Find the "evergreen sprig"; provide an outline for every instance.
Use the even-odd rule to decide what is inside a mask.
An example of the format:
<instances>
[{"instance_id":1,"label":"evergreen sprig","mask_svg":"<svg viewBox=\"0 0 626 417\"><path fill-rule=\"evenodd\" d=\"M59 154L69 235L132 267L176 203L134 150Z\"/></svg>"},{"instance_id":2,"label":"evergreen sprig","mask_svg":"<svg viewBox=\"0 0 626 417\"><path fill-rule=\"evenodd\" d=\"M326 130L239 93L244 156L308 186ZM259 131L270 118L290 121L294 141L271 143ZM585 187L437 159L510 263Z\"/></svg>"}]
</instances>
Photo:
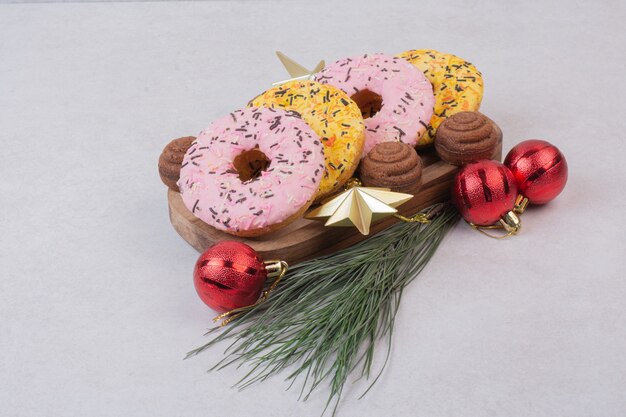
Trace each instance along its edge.
<instances>
[{"instance_id":1,"label":"evergreen sprig","mask_svg":"<svg viewBox=\"0 0 626 417\"><path fill-rule=\"evenodd\" d=\"M221 369L230 365L248 365L248 371L234 386L244 388L288 369L289 388L298 380L302 381L299 398L307 399L322 382L329 380L330 392L326 407L335 399L334 414L342 394L343 388L351 372L357 369L361 377L370 378L377 339L386 338L387 350L384 363L364 395L378 379L388 361L395 319L404 287L416 277L432 257L446 233L459 220L454 208L435 206L424 212L435 218L429 224L398 223L375 236L334 254L301 263L291 268L278 287L266 301L256 306L223 328L217 327L207 332L214 337L207 343L188 353L187 357L195 355L222 341L232 340L223 357L211 370Z\"/></svg>"}]
</instances>

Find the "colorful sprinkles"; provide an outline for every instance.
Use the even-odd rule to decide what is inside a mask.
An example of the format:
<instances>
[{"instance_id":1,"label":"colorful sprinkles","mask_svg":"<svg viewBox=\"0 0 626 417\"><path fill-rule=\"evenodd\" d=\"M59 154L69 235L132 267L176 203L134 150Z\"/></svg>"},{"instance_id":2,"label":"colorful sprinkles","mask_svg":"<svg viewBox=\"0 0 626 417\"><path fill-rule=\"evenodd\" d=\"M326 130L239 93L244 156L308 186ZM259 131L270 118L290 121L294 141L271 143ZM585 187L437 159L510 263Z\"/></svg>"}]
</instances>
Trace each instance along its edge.
<instances>
[{"instance_id":1,"label":"colorful sprinkles","mask_svg":"<svg viewBox=\"0 0 626 417\"><path fill-rule=\"evenodd\" d=\"M352 176L358 165L365 140L363 120L359 108L344 92L337 88L312 81L292 81L268 90L251 100L248 106L278 108L297 112L308 125L317 133L324 145L325 169L316 200L320 200L334 193Z\"/></svg>"},{"instance_id":2,"label":"colorful sprinkles","mask_svg":"<svg viewBox=\"0 0 626 417\"><path fill-rule=\"evenodd\" d=\"M184 157L178 184L184 204L194 215L215 228L242 236L252 236L268 232L285 225L311 204L320 184L324 167L323 149L317 135L300 117L298 113L279 109L259 108L249 108L242 110L237 110L217 120L199 134ZM236 157L247 151L260 150L270 162L263 171L252 164L255 175L244 182L233 164Z\"/></svg>"},{"instance_id":3,"label":"colorful sprinkles","mask_svg":"<svg viewBox=\"0 0 626 417\"><path fill-rule=\"evenodd\" d=\"M358 96L376 94L382 99L382 105L377 112L372 108L361 109L365 118L366 140L362 154L362 158L378 143L393 141L400 141L413 146L417 144L419 139L426 130L424 126L431 118L433 112L434 100L431 84L422 73L403 59L381 54L367 54L360 56L346 58L329 65L314 76L319 83L332 85L341 89L356 100Z\"/></svg>"},{"instance_id":4,"label":"colorful sprinkles","mask_svg":"<svg viewBox=\"0 0 626 417\"><path fill-rule=\"evenodd\" d=\"M410 50L397 55L413 64L423 72L432 84L435 97L434 113L430 121L426 134L420 139L419 145L431 144L434 140L437 128L447 117L462 111L478 111L482 100L483 92L483 82L481 74L474 65L454 55L443 53L433 50Z\"/></svg>"}]
</instances>

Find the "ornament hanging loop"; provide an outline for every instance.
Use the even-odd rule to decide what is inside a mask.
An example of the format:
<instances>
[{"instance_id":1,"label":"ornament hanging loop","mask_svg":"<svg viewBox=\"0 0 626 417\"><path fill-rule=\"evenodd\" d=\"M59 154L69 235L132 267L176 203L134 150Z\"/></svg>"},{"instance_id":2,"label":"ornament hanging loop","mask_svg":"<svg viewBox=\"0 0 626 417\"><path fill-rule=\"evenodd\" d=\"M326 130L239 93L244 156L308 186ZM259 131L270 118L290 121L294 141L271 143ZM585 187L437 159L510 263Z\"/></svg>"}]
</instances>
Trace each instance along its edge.
<instances>
[{"instance_id":1,"label":"ornament hanging loop","mask_svg":"<svg viewBox=\"0 0 626 417\"><path fill-rule=\"evenodd\" d=\"M469 223L472 228L489 237L495 239L503 239L517 234L521 229L521 221L514 211L509 211L499 220L499 224L492 225L486 226L477 225L473 223ZM505 232L505 234L498 235L490 233L485 230L501 230Z\"/></svg>"},{"instance_id":2,"label":"ornament hanging loop","mask_svg":"<svg viewBox=\"0 0 626 417\"><path fill-rule=\"evenodd\" d=\"M273 291L282 279L286 273L289 267L287 262L278 260L273 260L264 262L267 273L268 278L276 278L272 283L268 289L263 292L259 301L255 305L263 301L268 298L269 294Z\"/></svg>"},{"instance_id":3,"label":"ornament hanging loop","mask_svg":"<svg viewBox=\"0 0 626 417\"><path fill-rule=\"evenodd\" d=\"M433 206L426 211L420 212L410 217L406 217L396 213L392 216L404 222L413 223L417 223L426 224L431 223L433 219L434 219L444 212L448 205L447 203L440 203Z\"/></svg>"},{"instance_id":4,"label":"ornament hanging loop","mask_svg":"<svg viewBox=\"0 0 626 417\"><path fill-rule=\"evenodd\" d=\"M406 217L399 214L394 214L393 216L398 219L404 222L411 223L419 223L426 224L431 222L430 218L429 218L428 214L424 213L418 213L413 216L409 217Z\"/></svg>"},{"instance_id":5,"label":"ornament hanging loop","mask_svg":"<svg viewBox=\"0 0 626 417\"><path fill-rule=\"evenodd\" d=\"M267 289L263 291L258 301L251 305L231 310L223 313L217 316L212 321L217 323L221 320L220 327L225 326L238 317L249 311L254 307L264 302L269 296L271 292L275 289L286 273L289 267L287 262L278 260L264 261L264 263L268 278L275 278L271 285Z\"/></svg>"}]
</instances>

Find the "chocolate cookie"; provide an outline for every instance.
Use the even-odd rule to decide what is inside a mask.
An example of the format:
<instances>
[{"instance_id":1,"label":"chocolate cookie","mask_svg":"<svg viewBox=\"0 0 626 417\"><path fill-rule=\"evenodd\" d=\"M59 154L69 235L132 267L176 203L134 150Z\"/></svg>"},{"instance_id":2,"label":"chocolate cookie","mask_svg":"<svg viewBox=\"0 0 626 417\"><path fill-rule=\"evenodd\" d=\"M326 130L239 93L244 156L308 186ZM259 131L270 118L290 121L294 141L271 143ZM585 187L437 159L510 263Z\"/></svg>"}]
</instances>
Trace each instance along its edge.
<instances>
[{"instance_id":1,"label":"chocolate cookie","mask_svg":"<svg viewBox=\"0 0 626 417\"><path fill-rule=\"evenodd\" d=\"M442 160L454 165L462 165L484 159L491 159L497 146L502 140L502 131L495 123L484 115L478 112L465 111L454 114L442 122L437 131L435 139L435 149Z\"/></svg>"},{"instance_id":2,"label":"chocolate cookie","mask_svg":"<svg viewBox=\"0 0 626 417\"><path fill-rule=\"evenodd\" d=\"M362 161L359 170L360 177L364 185L368 186L389 188L393 191L415 194L421 185L422 167L422 163L420 158L413 147L407 144L399 142L384 142L376 145L365 157Z\"/></svg>"},{"instance_id":3,"label":"chocolate cookie","mask_svg":"<svg viewBox=\"0 0 626 417\"><path fill-rule=\"evenodd\" d=\"M163 183L173 191L180 192L177 183L180 176L181 165L186 152L196 138L192 136L188 136L172 140L164 149L159 158L158 166L159 174Z\"/></svg>"}]
</instances>

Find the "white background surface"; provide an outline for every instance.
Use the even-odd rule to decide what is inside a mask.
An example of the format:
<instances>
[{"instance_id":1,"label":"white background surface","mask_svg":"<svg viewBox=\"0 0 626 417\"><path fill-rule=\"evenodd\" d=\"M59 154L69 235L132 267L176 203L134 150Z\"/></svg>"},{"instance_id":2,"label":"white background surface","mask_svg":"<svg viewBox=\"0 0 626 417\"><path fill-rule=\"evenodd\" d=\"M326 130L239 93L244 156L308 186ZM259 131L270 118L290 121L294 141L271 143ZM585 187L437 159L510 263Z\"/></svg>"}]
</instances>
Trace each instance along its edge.
<instances>
[{"instance_id":1,"label":"white background surface","mask_svg":"<svg viewBox=\"0 0 626 417\"><path fill-rule=\"evenodd\" d=\"M177 236L168 223L165 189L157 175L157 159L163 146L174 137L196 133L217 116L239 107L285 73L272 53L279 48L307 66L365 52L397 53L410 48L435 48L472 60L484 74L486 89L482 111L498 122L505 133L505 152L522 139L542 137L558 145L568 159L571 174L566 190L553 204L525 213L523 234L506 241L489 240L461 223L450 233L426 271L406 290L397 322L391 362L375 388L361 401L355 399L366 385L349 385L340 411L342 416L622 416L626 414L626 244L624 234L625 72L624 1L599 2L440 1L427 3L282 1L0 5L0 414L4 416L318 416L327 397L324 387L308 403L296 402L297 390L286 392L281 377L240 393L227 387L244 374L231 369L209 375L204 372L220 355L220 348L183 362L184 353L204 342L202 335L213 314L198 300L190 278L197 253Z\"/></svg>"}]
</instances>

